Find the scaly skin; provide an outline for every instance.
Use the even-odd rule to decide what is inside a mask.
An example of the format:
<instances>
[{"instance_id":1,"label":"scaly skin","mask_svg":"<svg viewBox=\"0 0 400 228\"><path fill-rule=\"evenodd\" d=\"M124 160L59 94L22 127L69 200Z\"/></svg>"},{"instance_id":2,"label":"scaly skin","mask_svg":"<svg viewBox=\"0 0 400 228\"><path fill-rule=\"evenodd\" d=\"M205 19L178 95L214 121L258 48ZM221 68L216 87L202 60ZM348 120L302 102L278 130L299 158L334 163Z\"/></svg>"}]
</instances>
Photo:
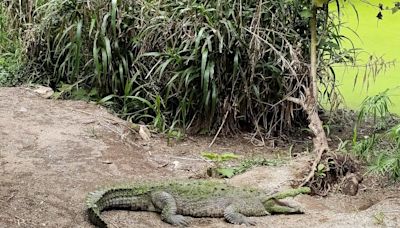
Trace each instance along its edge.
<instances>
[{"instance_id":1,"label":"scaly skin","mask_svg":"<svg viewBox=\"0 0 400 228\"><path fill-rule=\"evenodd\" d=\"M309 193L311 189L305 188L293 189L272 195L268 195L260 190L253 188L240 188L231 186L221 182L204 180L194 180L190 181L178 181L151 183L140 183L129 185L114 187L96 191L89 194L86 201L88 209L89 219L94 225L103 228L108 226L100 217L101 212L105 210L117 209L121 209L141 211L148 211L161 213L161 219L167 223L178 226L187 226L188 223L184 216L201 217L224 217L230 223L235 224L256 225L246 216L263 216L271 214L280 213L288 214L295 213L303 213L300 209L289 206L278 200L288 197L292 197L304 193Z\"/></svg>"}]
</instances>

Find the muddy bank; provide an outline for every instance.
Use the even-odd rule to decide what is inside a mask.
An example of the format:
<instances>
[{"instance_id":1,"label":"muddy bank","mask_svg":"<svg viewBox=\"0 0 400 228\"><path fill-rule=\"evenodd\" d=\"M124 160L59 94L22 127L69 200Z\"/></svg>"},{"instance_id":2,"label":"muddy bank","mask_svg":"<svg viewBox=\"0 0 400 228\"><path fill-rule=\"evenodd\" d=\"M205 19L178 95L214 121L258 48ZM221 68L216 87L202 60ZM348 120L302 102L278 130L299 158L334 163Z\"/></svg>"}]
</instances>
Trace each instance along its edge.
<instances>
[{"instance_id":1,"label":"muddy bank","mask_svg":"<svg viewBox=\"0 0 400 228\"><path fill-rule=\"evenodd\" d=\"M199 137L191 138L169 145L166 139L154 135L150 141L145 141L127 129L125 122L109 114L104 108L81 101L66 101L43 99L27 88L0 88L0 227L91 227L86 218L84 202L87 193L100 186L118 182L146 179L183 178L201 175L210 164L199 157L202 151L225 152L234 152L241 155L249 156L262 154L274 158L271 147L254 147L243 137L219 140L211 149L207 147L211 139ZM364 186L362 191L355 197L332 194L325 198L306 196L297 197L292 203L301 205L307 213L303 215L275 216L255 218L259 227L400 227L400 190L393 187L383 189ZM233 178L230 182L235 185L251 184L269 191L285 188L301 169L302 158L295 158L278 167L258 167ZM112 211L104 213L104 219L114 227L170 227L161 222L157 214L141 212ZM208 219L191 219L192 227L236 227L226 223L221 219Z\"/></svg>"}]
</instances>

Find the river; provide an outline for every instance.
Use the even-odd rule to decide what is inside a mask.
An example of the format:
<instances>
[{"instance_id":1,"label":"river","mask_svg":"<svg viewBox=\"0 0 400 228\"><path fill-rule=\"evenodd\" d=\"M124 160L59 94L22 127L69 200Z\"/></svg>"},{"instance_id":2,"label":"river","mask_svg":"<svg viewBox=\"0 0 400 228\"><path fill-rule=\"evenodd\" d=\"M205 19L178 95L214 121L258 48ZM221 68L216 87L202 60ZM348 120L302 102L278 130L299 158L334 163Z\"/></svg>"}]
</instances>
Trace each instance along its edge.
<instances>
[{"instance_id":1,"label":"river","mask_svg":"<svg viewBox=\"0 0 400 228\"><path fill-rule=\"evenodd\" d=\"M342 34L350 38L353 42L355 46L361 48L367 52L361 55L360 60L365 63L371 54L380 57L387 61L397 60L394 66L390 67L378 74L376 78L369 77L369 86L363 82L365 68L354 69L341 66L336 67L337 78L340 84L340 90L344 98L346 107L353 109L358 109L364 98L369 95L374 95L389 89L388 93L393 103L390 107L391 112L400 114L400 11L394 14L388 10L382 11L383 19L380 20L376 17L379 12L377 8L358 0L352 0L357 9L359 20L357 20L357 15L352 7L347 2L342 12L341 20L345 22L349 27L357 32L358 37L348 29L343 29ZM381 2L385 6L393 6L395 1L381 0L383 1L370 1L370 3L377 5ZM354 87L354 81L358 71L358 74L356 86ZM346 45L350 48L350 43Z\"/></svg>"}]
</instances>

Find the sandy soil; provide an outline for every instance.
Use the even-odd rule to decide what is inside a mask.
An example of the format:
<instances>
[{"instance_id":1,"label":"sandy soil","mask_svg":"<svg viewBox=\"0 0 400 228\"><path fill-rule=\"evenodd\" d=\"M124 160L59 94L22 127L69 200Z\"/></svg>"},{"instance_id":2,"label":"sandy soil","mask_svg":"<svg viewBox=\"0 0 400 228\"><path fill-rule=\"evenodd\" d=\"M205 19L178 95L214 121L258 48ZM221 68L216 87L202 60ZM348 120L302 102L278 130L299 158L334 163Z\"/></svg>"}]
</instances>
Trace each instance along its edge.
<instances>
[{"instance_id":1,"label":"sandy soil","mask_svg":"<svg viewBox=\"0 0 400 228\"><path fill-rule=\"evenodd\" d=\"M202 151L225 152L234 152L247 157L261 154L267 157L274 157L271 147L254 147L243 137L232 139L219 139L212 148L207 148L211 138L190 138L169 146L166 139L155 135L149 141L145 141L125 127L126 123L110 114L104 109L96 105L80 101L67 101L43 99L28 88L0 88L0 227L92 227L87 220L84 202L87 193L101 186L121 182L140 180L183 178L201 176L210 164L199 157ZM400 189L393 187L381 189L364 186L363 190L355 197L333 194L326 198L306 196L298 196L290 203L301 205L307 213L303 215L284 215L255 218L259 227L400 227ZM290 160L284 165L277 167L257 167L228 181L235 185L255 185L268 191L283 189L289 185L289 181L297 176L305 157ZM111 211L104 213L104 217L111 227L171 227L161 222L157 214L145 212ZM236 227L226 223L221 219L205 219L191 219L191 227Z\"/></svg>"}]
</instances>

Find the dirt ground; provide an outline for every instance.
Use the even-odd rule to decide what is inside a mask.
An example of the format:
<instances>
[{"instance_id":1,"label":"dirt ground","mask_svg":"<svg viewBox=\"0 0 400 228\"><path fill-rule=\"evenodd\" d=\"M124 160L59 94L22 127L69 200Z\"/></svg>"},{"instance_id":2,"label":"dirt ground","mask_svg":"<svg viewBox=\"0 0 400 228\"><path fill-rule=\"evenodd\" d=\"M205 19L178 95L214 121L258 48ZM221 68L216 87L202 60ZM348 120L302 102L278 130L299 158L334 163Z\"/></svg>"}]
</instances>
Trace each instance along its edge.
<instances>
[{"instance_id":1,"label":"dirt ground","mask_svg":"<svg viewBox=\"0 0 400 228\"><path fill-rule=\"evenodd\" d=\"M110 114L105 109L90 103L79 101L50 100L42 98L28 88L0 88L0 227L91 227L86 217L84 201L87 193L101 186L134 180L171 179L201 176L210 164L199 156L203 151L222 152L233 152L248 157L262 155L273 158L272 149L268 147L258 147L251 145L244 136L233 139L218 139L211 149L207 147L213 138L190 137L181 142L168 145L167 140L154 134L150 141L145 141L125 127L126 123ZM400 189L395 187L380 188L364 185L357 196L347 196L337 193L324 197L298 196L290 203L299 205L307 212L302 215L278 215L256 218L257 227L400 227ZM229 182L234 185L252 185L271 191L285 188L300 173L303 156L299 156L278 167L256 167L243 174L234 177ZM104 219L113 227L171 227L161 222L158 214L145 212L112 211L104 213ZM191 227L237 227L226 223L223 219L205 219L191 219Z\"/></svg>"}]
</instances>

